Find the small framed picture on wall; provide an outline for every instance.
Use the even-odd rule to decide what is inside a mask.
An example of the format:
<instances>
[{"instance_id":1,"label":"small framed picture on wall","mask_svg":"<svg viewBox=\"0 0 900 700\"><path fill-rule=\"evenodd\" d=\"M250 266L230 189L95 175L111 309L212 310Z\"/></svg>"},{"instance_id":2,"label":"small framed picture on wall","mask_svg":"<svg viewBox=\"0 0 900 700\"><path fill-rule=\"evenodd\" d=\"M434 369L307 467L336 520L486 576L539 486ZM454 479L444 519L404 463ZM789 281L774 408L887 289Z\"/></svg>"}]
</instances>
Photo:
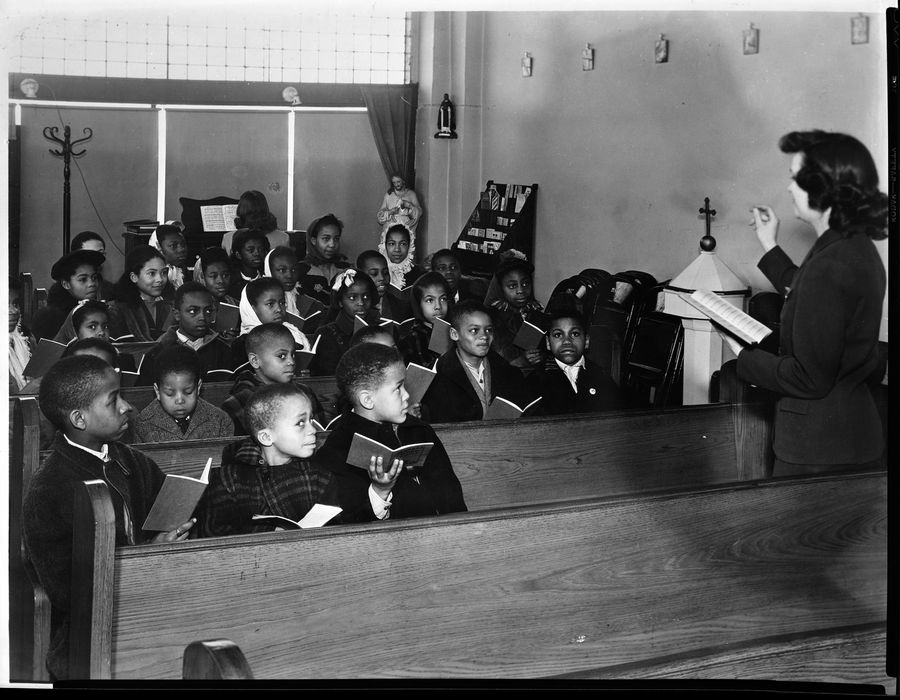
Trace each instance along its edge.
<instances>
[{"instance_id":1,"label":"small framed picture on wall","mask_svg":"<svg viewBox=\"0 0 900 700\"><path fill-rule=\"evenodd\" d=\"M868 17L861 15L851 18L851 44L863 44L868 43L869 38L868 23Z\"/></svg>"}]
</instances>

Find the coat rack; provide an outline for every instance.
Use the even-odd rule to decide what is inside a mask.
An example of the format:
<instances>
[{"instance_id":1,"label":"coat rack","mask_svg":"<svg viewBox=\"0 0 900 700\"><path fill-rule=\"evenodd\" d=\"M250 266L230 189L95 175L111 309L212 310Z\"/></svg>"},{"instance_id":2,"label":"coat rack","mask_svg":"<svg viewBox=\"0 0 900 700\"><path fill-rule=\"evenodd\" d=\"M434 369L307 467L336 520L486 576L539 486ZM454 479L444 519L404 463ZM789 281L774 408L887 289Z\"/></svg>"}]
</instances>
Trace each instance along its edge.
<instances>
[{"instance_id":1,"label":"coat rack","mask_svg":"<svg viewBox=\"0 0 900 700\"><path fill-rule=\"evenodd\" d=\"M86 150L75 151L73 147L92 138L92 129L84 128L83 133L87 135L83 138L72 141L70 126L65 125L63 130L64 138L60 139L57 135L58 127L54 126L44 127L43 134L45 138L60 144L62 150L50 148L49 152L53 155L64 159L64 187L63 210L63 255L69 251L70 239L70 161L72 157L79 157L85 154Z\"/></svg>"}]
</instances>

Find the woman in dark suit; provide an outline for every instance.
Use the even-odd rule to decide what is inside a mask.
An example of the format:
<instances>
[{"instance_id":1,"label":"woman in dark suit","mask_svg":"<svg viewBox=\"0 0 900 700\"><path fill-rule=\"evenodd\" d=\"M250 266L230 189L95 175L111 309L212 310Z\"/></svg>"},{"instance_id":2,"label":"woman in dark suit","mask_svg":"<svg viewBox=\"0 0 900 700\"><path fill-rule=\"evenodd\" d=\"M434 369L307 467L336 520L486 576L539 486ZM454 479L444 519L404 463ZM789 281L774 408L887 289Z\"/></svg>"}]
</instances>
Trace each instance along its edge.
<instances>
[{"instance_id":1,"label":"woman in dark suit","mask_svg":"<svg viewBox=\"0 0 900 700\"><path fill-rule=\"evenodd\" d=\"M774 427L775 475L881 466L884 447L882 424L869 386L878 384L885 369L877 351L886 281L886 269L872 241L887 237L887 196L879 191L875 163L866 147L850 135L817 131L791 132L780 139L779 148L792 156L789 190L797 217L814 228L818 238L799 268L776 243L779 220L768 206L754 206L752 223L766 252L757 265L786 300L782 308L779 353L775 354L728 339L737 354L737 373L741 379L779 394Z\"/></svg>"}]
</instances>

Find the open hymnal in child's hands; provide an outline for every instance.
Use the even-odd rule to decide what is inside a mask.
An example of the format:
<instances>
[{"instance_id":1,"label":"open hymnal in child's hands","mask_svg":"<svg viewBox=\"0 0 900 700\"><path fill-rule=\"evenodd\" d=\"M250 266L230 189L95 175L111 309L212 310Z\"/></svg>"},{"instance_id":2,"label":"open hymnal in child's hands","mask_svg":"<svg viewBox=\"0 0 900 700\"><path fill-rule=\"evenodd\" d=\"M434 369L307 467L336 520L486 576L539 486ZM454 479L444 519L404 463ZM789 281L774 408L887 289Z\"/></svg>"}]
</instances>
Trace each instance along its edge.
<instances>
[{"instance_id":1,"label":"open hymnal in child's hands","mask_svg":"<svg viewBox=\"0 0 900 700\"><path fill-rule=\"evenodd\" d=\"M683 293L679 296L703 313L721 328L748 344L755 344L760 342L773 331L769 328L713 292L699 289L688 295Z\"/></svg>"},{"instance_id":2,"label":"open hymnal in child's hands","mask_svg":"<svg viewBox=\"0 0 900 700\"><path fill-rule=\"evenodd\" d=\"M376 317L372 317L371 320L367 320L358 314L356 314L354 318L354 333L355 333L363 328L370 326L376 326L392 330L393 320Z\"/></svg>"},{"instance_id":3,"label":"open hymnal in child's hands","mask_svg":"<svg viewBox=\"0 0 900 700\"><path fill-rule=\"evenodd\" d=\"M298 349L294 351L295 363L295 370L304 370L308 368L312 360L316 356L317 347L321 338L321 335L317 336L311 348Z\"/></svg>"},{"instance_id":4,"label":"open hymnal in child's hands","mask_svg":"<svg viewBox=\"0 0 900 700\"><path fill-rule=\"evenodd\" d=\"M525 350L530 350L537 349L544 339L549 323L549 318L546 318L544 314L535 314L531 316L531 320L524 320L513 340L514 345Z\"/></svg>"},{"instance_id":5,"label":"open hymnal in child's hands","mask_svg":"<svg viewBox=\"0 0 900 700\"><path fill-rule=\"evenodd\" d=\"M175 474L167 474L160 490L141 528L146 531L170 532L190 519L209 482L209 476L213 458L209 458L199 479Z\"/></svg>"},{"instance_id":6,"label":"open hymnal in child's hands","mask_svg":"<svg viewBox=\"0 0 900 700\"><path fill-rule=\"evenodd\" d=\"M519 407L518 405L502 397L497 396L488 407L483 417L484 420L513 420L518 418L536 405L543 397L539 397L523 407Z\"/></svg>"},{"instance_id":7,"label":"open hymnal in child's hands","mask_svg":"<svg viewBox=\"0 0 900 700\"><path fill-rule=\"evenodd\" d=\"M428 349L438 354L442 355L449 350L451 345L450 334L451 324L440 318L434 318L432 324L432 331L430 337Z\"/></svg>"},{"instance_id":8,"label":"open hymnal in child's hands","mask_svg":"<svg viewBox=\"0 0 900 700\"><path fill-rule=\"evenodd\" d=\"M232 330L236 329L240 325L241 319L240 310L238 306L224 302L219 302L216 313L215 328L220 332Z\"/></svg>"},{"instance_id":9,"label":"open hymnal in child's hands","mask_svg":"<svg viewBox=\"0 0 900 700\"><path fill-rule=\"evenodd\" d=\"M410 405L420 404L431 383L435 379L437 360L431 369L411 362L408 366L405 381L405 387L409 395L408 401Z\"/></svg>"},{"instance_id":10,"label":"open hymnal in child's hands","mask_svg":"<svg viewBox=\"0 0 900 700\"><path fill-rule=\"evenodd\" d=\"M340 507L316 503L301 520L297 521L281 516L256 514L252 516L252 520L257 523L273 525L275 530L289 530L321 527L343 511Z\"/></svg>"},{"instance_id":11,"label":"open hymnal in child's hands","mask_svg":"<svg viewBox=\"0 0 900 700\"><path fill-rule=\"evenodd\" d=\"M310 332L313 327L318 327L320 319L322 315L322 310L311 311L307 316L294 314L290 312L285 312L285 321L293 325L299 330L305 332Z\"/></svg>"},{"instance_id":12,"label":"open hymnal in child's hands","mask_svg":"<svg viewBox=\"0 0 900 700\"><path fill-rule=\"evenodd\" d=\"M347 464L368 470L372 456L382 457L384 471L388 470L396 459L403 459L405 468L419 467L423 465L434 444L433 442L410 444L394 449L356 432L353 437L347 459Z\"/></svg>"}]
</instances>

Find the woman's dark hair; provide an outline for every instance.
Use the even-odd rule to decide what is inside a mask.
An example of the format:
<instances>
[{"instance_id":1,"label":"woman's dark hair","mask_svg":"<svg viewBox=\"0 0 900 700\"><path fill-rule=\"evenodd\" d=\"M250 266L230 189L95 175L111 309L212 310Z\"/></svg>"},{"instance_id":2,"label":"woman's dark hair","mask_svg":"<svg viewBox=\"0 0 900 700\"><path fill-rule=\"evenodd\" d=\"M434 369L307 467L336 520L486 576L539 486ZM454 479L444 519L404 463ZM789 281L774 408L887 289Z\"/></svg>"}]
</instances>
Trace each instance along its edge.
<instances>
[{"instance_id":1,"label":"woman's dark hair","mask_svg":"<svg viewBox=\"0 0 900 700\"><path fill-rule=\"evenodd\" d=\"M97 240L104 244L105 249L105 241L101 235L93 231L83 231L79 233L71 240L69 250L73 251L82 249L85 242L89 240Z\"/></svg>"},{"instance_id":2,"label":"woman's dark hair","mask_svg":"<svg viewBox=\"0 0 900 700\"><path fill-rule=\"evenodd\" d=\"M76 334L84 319L88 313L97 311L105 313L109 316L109 309L106 303L102 301L89 299L79 306L74 309L72 316L72 321Z\"/></svg>"},{"instance_id":3,"label":"woman's dark hair","mask_svg":"<svg viewBox=\"0 0 900 700\"><path fill-rule=\"evenodd\" d=\"M130 273L139 274L141 269L151 260L158 258L165 264L165 259L162 253L156 248L146 244L141 244L132 249L125 258L125 269L113 288L112 296L114 300L121 301L131 305L137 305L140 300L140 294L136 284L130 280Z\"/></svg>"},{"instance_id":4,"label":"woman's dark hair","mask_svg":"<svg viewBox=\"0 0 900 700\"><path fill-rule=\"evenodd\" d=\"M877 240L887 237L888 196L878 190L878 176L876 166L868 149L854 137L841 133L812 130L791 132L780 138L779 147L782 152L790 154L801 153L803 157L801 166L795 176L796 184L807 193L810 207L822 213L831 207L829 227L848 235L861 232Z\"/></svg>"},{"instance_id":5,"label":"woman's dark hair","mask_svg":"<svg viewBox=\"0 0 900 700\"><path fill-rule=\"evenodd\" d=\"M277 219L270 211L266 197L262 192L255 190L244 191L238 202L234 224L237 229L245 228L261 230L265 233L275 230L277 226Z\"/></svg>"},{"instance_id":6,"label":"woman's dark hair","mask_svg":"<svg viewBox=\"0 0 900 700\"><path fill-rule=\"evenodd\" d=\"M267 290L272 289L276 289L283 292L283 287L275 278L263 276L250 281L246 286L246 293L248 301L251 305L255 305L260 296Z\"/></svg>"},{"instance_id":7,"label":"woman's dark hair","mask_svg":"<svg viewBox=\"0 0 900 700\"><path fill-rule=\"evenodd\" d=\"M342 221L337 218L333 213L328 213L314 220L310 225L308 235L312 238L317 237L320 230L327 225L332 225L338 228L339 232L342 233L344 225Z\"/></svg>"},{"instance_id":8,"label":"woman's dark hair","mask_svg":"<svg viewBox=\"0 0 900 700\"><path fill-rule=\"evenodd\" d=\"M394 224L388 228L385 234L385 243L387 239L387 236L393 232L400 232L404 234L408 243L411 243L411 233L409 229L405 226L401 224Z\"/></svg>"},{"instance_id":9,"label":"woman's dark hair","mask_svg":"<svg viewBox=\"0 0 900 700\"><path fill-rule=\"evenodd\" d=\"M220 246L211 246L202 250L198 257L198 261L201 267L201 271L205 274L207 268L210 264L219 263L223 263L231 267L232 263L232 259L226 251Z\"/></svg>"}]
</instances>

